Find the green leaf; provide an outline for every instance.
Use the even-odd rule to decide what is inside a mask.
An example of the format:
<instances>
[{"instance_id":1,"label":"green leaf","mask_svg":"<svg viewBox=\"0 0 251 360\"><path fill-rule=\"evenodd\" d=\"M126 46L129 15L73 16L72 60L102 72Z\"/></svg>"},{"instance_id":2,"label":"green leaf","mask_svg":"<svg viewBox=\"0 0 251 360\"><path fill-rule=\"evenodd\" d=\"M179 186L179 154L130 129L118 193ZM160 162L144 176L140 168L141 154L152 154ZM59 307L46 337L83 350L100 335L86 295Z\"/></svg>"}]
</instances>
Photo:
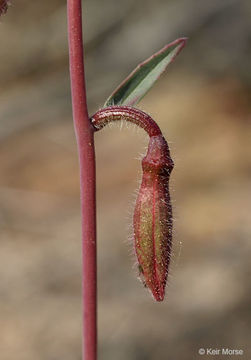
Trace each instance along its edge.
<instances>
[{"instance_id":1,"label":"green leaf","mask_svg":"<svg viewBox=\"0 0 251 360\"><path fill-rule=\"evenodd\" d=\"M115 90L107 100L103 106L106 107L116 105L122 105L133 106L137 104L152 86L160 76L164 72L167 67L175 58L185 45L186 43L186 38L180 38L162 48L162 49L140 64L133 71Z\"/></svg>"}]
</instances>

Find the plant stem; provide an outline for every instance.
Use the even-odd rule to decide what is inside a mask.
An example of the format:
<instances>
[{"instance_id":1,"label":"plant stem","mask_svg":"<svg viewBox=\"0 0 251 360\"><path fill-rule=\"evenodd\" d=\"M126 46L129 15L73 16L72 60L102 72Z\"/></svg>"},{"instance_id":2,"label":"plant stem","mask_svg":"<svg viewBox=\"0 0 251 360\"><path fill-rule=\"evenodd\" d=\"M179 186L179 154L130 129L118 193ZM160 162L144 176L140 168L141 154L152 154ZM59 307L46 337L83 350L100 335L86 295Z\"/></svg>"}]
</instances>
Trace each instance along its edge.
<instances>
[{"instance_id":1,"label":"plant stem","mask_svg":"<svg viewBox=\"0 0 251 360\"><path fill-rule=\"evenodd\" d=\"M82 281L83 303L83 359L88 360L96 360L97 356L97 285L96 242L96 207L95 174L94 129L90 122L87 108L84 69L83 54L82 23L81 0L67 0L68 30L71 87L74 124L78 148L80 171L81 212L82 218L82 246L83 266Z\"/></svg>"}]
</instances>

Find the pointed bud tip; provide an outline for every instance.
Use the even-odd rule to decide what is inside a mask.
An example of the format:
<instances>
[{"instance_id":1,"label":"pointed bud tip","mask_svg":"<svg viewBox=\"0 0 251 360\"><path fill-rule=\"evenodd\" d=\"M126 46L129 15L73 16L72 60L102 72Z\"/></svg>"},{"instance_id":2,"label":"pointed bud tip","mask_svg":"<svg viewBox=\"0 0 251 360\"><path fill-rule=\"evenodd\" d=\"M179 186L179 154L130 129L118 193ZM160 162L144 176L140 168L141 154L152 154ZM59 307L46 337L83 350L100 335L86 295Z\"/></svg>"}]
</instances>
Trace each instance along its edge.
<instances>
[{"instance_id":1,"label":"pointed bud tip","mask_svg":"<svg viewBox=\"0 0 251 360\"><path fill-rule=\"evenodd\" d=\"M154 298L157 302L162 302L164 300L165 294L165 285L161 286L160 288L156 289L150 289Z\"/></svg>"}]
</instances>

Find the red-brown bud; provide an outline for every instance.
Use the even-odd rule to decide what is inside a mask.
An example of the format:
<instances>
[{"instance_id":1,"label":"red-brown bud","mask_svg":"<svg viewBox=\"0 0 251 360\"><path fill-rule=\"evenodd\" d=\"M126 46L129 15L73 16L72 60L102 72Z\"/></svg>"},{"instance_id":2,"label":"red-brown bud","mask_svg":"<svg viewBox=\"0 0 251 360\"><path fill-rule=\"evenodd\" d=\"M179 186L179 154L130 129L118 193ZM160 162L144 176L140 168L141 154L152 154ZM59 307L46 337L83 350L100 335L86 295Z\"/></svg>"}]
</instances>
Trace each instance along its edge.
<instances>
[{"instance_id":1,"label":"red-brown bud","mask_svg":"<svg viewBox=\"0 0 251 360\"><path fill-rule=\"evenodd\" d=\"M142 163L143 173L142 181L136 203L134 215L134 236L136 253L139 263L139 269L144 278L145 285L150 289L154 297L158 301L162 301L164 297L171 251L172 233L172 211L169 193L169 177L173 167L173 163L170 157L168 146L166 141L162 135L150 137L147 155L143 159Z\"/></svg>"}]
</instances>

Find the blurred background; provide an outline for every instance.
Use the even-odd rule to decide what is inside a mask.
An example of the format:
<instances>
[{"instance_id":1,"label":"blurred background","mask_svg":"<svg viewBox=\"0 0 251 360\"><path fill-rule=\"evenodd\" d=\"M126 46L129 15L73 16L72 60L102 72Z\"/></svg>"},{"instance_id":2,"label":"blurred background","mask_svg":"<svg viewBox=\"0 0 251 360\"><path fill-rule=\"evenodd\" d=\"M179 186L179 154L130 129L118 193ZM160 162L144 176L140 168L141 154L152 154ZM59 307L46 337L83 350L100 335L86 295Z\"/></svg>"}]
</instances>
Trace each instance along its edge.
<instances>
[{"instance_id":1,"label":"blurred background","mask_svg":"<svg viewBox=\"0 0 251 360\"><path fill-rule=\"evenodd\" d=\"M210 358L197 354L200 348L244 350L241 359L250 359L251 309L250 305L251 207L251 151L250 147L251 129L250 101L251 77L251 3L247 0L123 0L84 0L84 33L86 52L86 72L90 115L98 109L112 91L136 65L169 42L181 36L189 36L189 43L166 73L139 105L158 122L170 145L175 168L172 174L171 189L175 220L174 249L166 300L157 304L138 280L130 228L135 194L140 178L141 165L139 159L145 151L148 137L140 130L125 125L122 132L117 125L96 133L97 176L99 299L99 358L105 360L180 360ZM66 29L66 0L13 1L7 15L1 18L0 27L0 359L5 360L81 360L81 251L78 164L71 112ZM230 358L218 355L217 359Z\"/></svg>"}]
</instances>

